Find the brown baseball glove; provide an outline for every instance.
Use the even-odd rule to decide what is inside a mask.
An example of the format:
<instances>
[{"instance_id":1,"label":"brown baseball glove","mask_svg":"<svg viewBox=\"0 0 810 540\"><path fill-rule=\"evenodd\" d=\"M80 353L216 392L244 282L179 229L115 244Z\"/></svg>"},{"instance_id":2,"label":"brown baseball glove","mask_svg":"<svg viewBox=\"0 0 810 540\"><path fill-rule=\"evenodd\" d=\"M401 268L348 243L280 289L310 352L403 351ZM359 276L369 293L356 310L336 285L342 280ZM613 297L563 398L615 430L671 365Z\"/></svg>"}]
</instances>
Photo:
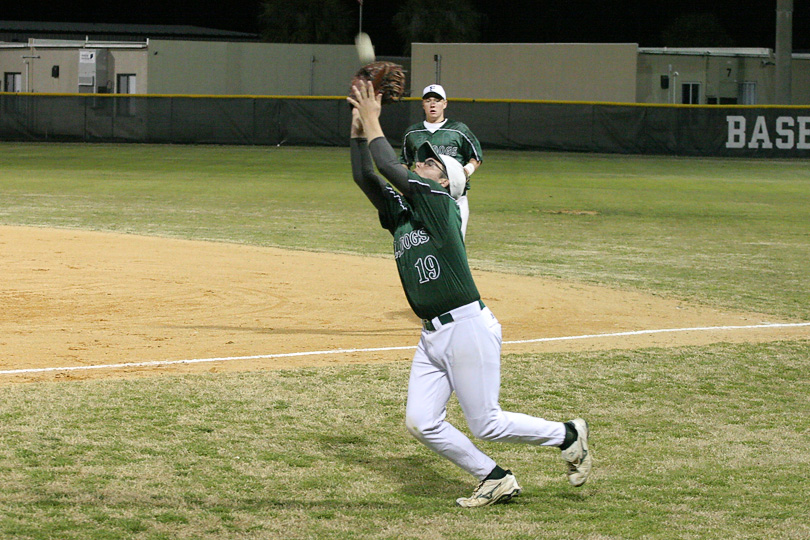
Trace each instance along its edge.
<instances>
[{"instance_id":1,"label":"brown baseball glove","mask_svg":"<svg viewBox=\"0 0 810 540\"><path fill-rule=\"evenodd\" d=\"M382 94L382 104L388 104L400 101L404 93L406 80L404 68L401 65L387 61L375 61L364 66L356 73L352 80L349 95L353 98L352 88L368 81L372 81L375 91Z\"/></svg>"}]
</instances>

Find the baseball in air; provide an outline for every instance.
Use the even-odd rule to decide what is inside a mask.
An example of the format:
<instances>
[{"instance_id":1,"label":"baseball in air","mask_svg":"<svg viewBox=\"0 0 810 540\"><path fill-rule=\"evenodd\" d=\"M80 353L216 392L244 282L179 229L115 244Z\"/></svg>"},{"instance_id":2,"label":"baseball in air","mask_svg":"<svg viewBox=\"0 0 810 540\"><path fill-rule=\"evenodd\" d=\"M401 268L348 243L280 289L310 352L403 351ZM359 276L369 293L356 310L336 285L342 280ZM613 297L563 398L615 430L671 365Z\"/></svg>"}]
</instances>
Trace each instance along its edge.
<instances>
[{"instance_id":1,"label":"baseball in air","mask_svg":"<svg viewBox=\"0 0 810 540\"><path fill-rule=\"evenodd\" d=\"M355 43L359 59L362 64L367 64L375 60L375 54L373 45L368 34L361 32L355 38Z\"/></svg>"}]
</instances>

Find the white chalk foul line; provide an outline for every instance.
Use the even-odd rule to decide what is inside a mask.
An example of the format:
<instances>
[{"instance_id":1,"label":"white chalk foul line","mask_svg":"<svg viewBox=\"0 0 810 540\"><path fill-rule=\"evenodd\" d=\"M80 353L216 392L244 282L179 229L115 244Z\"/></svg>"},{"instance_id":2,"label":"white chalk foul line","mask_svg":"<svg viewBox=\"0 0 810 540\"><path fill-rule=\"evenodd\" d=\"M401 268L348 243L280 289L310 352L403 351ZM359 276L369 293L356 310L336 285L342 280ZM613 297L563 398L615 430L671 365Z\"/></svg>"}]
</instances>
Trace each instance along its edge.
<instances>
[{"instance_id":1,"label":"white chalk foul line","mask_svg":"<svg viewBox=\"0 0 810 540\"><path fill-rule=\"evenodd\" d=\"M665 333L700 331L734 330L753 329L776 328L805 327L810 326L810 322L803 323L771 323L755 325L731 326L701 327L678 328L668 329L658 329L620 332L614 333L573 336L545 338L504 342L504 344L517 344L543 342L586 339L610 337L616 337Z\"/></svg>"},{"instance_id":2,"label":"white chalk foul line","mask_svg":"<svg viewBox=\"0 0 810 540\"><path fill-rule=\"evenodd\" d=\"M282 353L261 355L226 357L221 357L198 359L174 360L95 365L23 369L0 371L0 375L13 374L26 374L59 371L75 371L101 369L109 369L165 366L183 364L191 364L245 360L285 358L304 356L343 354L361 352L391 351L400 350L415 349L414 345L413 346L394 347L353 349L339 349L320 351L311 351L291 353Z\"/></svg>"},{"instance_id":3,"label":"white chalk foul line","mask_svg":"<svg viewBox=\"0 0 810 540\"><path fill-rule=\"evenodd\" d=\"M241 360L249 360L331 355L354 353L380 352L415 349L415 346L343 349L289 353L196 359L158 361L78 366L0 370L0 375L29 374L35 373L128 368L167 366L173 365L236 361ZM774 323L754 325L677 328L630 331L611 333L541 338L527 340L505 341L504 344L519 344L590 339L599 338L620 337L666 333L753 329L810 327L810 322L804 323Z\"/></svg>"}]
</instances>

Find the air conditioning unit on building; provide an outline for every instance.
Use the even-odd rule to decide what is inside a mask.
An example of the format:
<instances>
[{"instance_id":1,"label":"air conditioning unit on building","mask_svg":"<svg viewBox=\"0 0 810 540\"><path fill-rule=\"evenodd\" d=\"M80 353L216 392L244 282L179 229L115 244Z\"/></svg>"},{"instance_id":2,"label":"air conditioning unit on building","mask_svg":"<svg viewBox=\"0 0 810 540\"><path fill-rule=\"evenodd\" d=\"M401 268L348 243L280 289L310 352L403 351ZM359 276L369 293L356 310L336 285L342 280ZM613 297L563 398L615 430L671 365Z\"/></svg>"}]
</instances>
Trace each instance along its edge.
<instances>
[{"instance_id":1,"label":"air conditioning unit on building","mask_svg":"<svg viewBox=\"0 0 810 540\"><path fill-rule=\"evenodd\" d=\"M79 49L78 93L105 93L109 92L108 85L108 68L109 50L105 49Z\"/></svg>"}]
</instances>

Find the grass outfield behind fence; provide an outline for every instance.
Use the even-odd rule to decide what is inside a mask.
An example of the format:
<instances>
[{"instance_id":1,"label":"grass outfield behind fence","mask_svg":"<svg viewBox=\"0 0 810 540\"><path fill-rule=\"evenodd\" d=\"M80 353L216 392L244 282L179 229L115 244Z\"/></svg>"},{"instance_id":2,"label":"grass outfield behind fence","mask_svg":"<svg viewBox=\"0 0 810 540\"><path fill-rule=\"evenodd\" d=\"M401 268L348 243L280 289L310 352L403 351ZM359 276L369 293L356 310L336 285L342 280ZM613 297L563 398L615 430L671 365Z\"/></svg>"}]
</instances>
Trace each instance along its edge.
<instances>
[{"instance_id":1,"label":"grass outfield behind fence","mask_svg":"<svg viewBox=\"0 0 810 540\"><path fill-rule=\"evenodd\" d=\"M263 539L267 538L526 539L804 539L810 537L806 505L810 434L810 341L558 354L506 355L502 399L504 407L561 420L582 412L592 424L595 474L581 490L568 487L557 451L481 442L497 460L516 471L525 491L514 503L473 512L455 508L452 501L475 487L465 474L430 453L406 434L402 420L408 365L353 366L260 373L179 376L123 381L97 381L0 385L0 537L31 539ZM475 266L634 288L798 320L808 320L810 165L807 161L765 161L489 152L484 166L473 178L469 247ZM390 256L390 236L377 225L373 210L350 180L347 149L81 145L0 144L0 224L70 227ZM450 418L463 427L458 406L452 405Z\"/></svg>"}]
</instances>

